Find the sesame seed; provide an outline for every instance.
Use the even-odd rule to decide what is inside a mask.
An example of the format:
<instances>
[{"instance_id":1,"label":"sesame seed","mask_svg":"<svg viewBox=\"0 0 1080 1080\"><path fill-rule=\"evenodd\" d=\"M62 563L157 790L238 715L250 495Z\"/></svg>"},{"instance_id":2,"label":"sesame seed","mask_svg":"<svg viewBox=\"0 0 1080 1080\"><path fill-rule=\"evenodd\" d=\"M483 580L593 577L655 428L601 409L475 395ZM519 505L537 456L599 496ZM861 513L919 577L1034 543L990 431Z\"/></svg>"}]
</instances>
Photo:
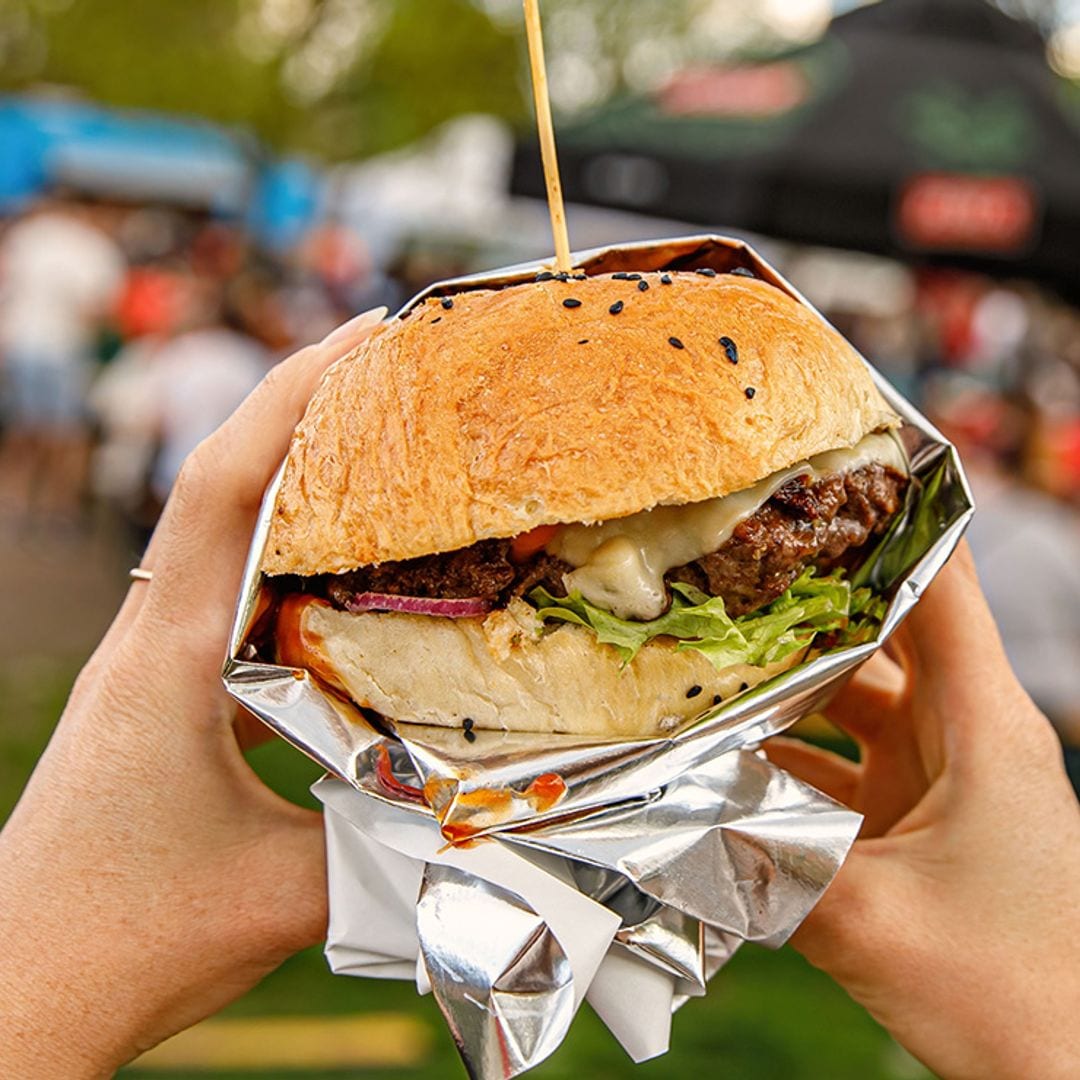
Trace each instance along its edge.
<instances>
[{"instance_id":1,"label":"sesame seed","mask_svg":"<svg viewBox=\"0 0 1080 1080\"><path fill-rule=\"evenodd\" d=\"M570 280L570 275L566 272L560 272L555 274L555 279L561 282L566 282Z\"/></svg>"},{"instance_id":2,"label":"sesame seed","mask_svg":"<svg viewBox=\"0 0 1080 1080\"><path fill-rule=\"evenodd\" d=\"M756 276L752 270L744 267L736 267L730 272L734 275L751 278L755 278Z\"/></svg>"},{"instance_id":3,"label":"sesame seed","mask_svg":"<svg viewBox=\"0 0 1080 1080\"><path fill-rule=\"evenodd\" d=\"M750 688L748 682L742 682L739 689L739 692L743 692Z\"/></svg>"},{"instance_id":4,"label":"sesame seed","mask_svg":"<svg viewBox=\"0 0 1080 1080\"><path fill-rule=\"evenodd\" d=\"M441 299L441 305L445 310L449 310L453 308L454 302L452 298L446 297Z\"/></svg>"},{"instance_id":5,"label":"sesame seed","mask_svg":"<svg viewBox=\"0 0 1080 1080\"><path fill-rule=\"evenodd\" d=\"M609 313L613 315L618 315L624 310L624 302L620 300L612 304L609 308Z\"/></svg>"},{"instance_id":6,"label":"sesame seed","mask_svg":"<svg viewBox=\"0 0 1080 1080\"><path fill-rule=\"evenodd\" d=\"M544 271L537 274L534 280L537 282L543 282L553 280L555 276L553 272L548 271Z\"/></svg>"},{"instance_id":7,"label":"sesame seed","mask_svg":"<svg viewBox=\"0 0 1080 1080\"><path fill-rule=\"evenodd\" d=\"M665 273L661 275L660 279L661 285L672 285L672 278L670 274Z\"/></svg>"},{"instance_id":8,"label":"sesame seed","mask_svg":"<svg viewBox=\"0 0 1080 1080\"><path fill-rule=\"evenodd\" d=\"M712 703L714 706L720 704L723 700L721 694L715 694L712 699Z\"/></svg>"},{"instance_id":9,"label":"sesame seed","mask_svg":"<svg viewBox=\"0 0 1080 1080\"><path fill-rule=\"evenodd\" d=\"M571 298L567 298L563 300L563 305L565 308L572 309L580 307L582 303L579 299Z\"/></svg>"},{"instance_id":10,"label":"sesame seed","mask_svg":"<svg viewBox=\"0 0 1080 1080\"><path fill-rule=\"evenodd\" d=\"M643 292L649 290L649 286L648 282L644 280L640 280L637 286L638 290Z\"/></svg>"},{"instance_id":11,"label":"sesame seed","mask_svg":"<svg viewBox=\"0 0 1080 1080\"><path fill-rule=\"evenodd\" d=\"M747 399L753 399L756 393L756 389L752 387L748 387L744 392Z\"/></svg>"},{"instance_id":12,"label":"sesame seed","mask_svg":"<svg viewBox=\"0 0 1080 1080\"><path fill-rule=\"evenodd\" d=\"M430 325L436 324L442 321L442 316L438 316L430 321Z\"/></svg>"},{"instance_id":13,"label":"sesame seed","mask_svg":"<svg viewBox=\"0 0 1080 1080\"><path fill-rule=\"evenodd\" d=\"M696 697L701 694L703 688L699 685L693 685L686 693L686 697L689 699Z\"/></svg>"},{"instance_id":14,"label":"sesame seed","mask_svg":"<svg viewBox=\"0 0 1080 1080\"><path fill-rule=\"evenodd\" d=\"M612 275L613 280L631 280L631 275L626 272L617 272Z\"/></svg>"},{"instance_id":15,"label":"sesame seed","mask_svg":"<svg viewBox=\"0 0 1080 1080\"><path fill-rule=\"evenodd\" d=\"M579 346L580 345L588 344L589 343L589 339L582 339L578 341Z\"/></svg>"},{"instance_id":16,"label":"sesame seed","mask_svg":"<svg viewBox=\"0 0 1080 1080\"><path fill-rule=\"evenodd\" d=\"M719 343L724 350L728 360L733 364L738 364L738 351L735 343L730 337L724 336L719 337Z\"/></svg>"},{"instance_id":17,"label":"sesame seed","mask_svg":"<svg viewBox=\"0 0 1080 1080\"><path fill-rule=\"evenodd\" d=\"M476 741L477 736L474 730L468 729L463 732L464 737L467 742L472 743Z\"/></svg>"},{"instance_id":18,"label":"sesame seed","mask_svg":"<svg viewBox=\"0 0 1080 1080\"><path fill-rule=\"evenodd\" d=\"M668 343L675 348L681 350L685 348L683 342L677 337L672 336L668 338Z\"/></svg>"},{"instance_id":19,"label":"sesame seed","mask_svg":"<svg viewBox=\"0 0 1080 1080\"><path fill-rule=\"evenodd\" d=\"M474 726L474 720L470 717L466 717L463 721L463 729L466 731L470 731Z\"/></svg>"},{"instance_id":20,"label":"sesame seed","mask_svg":"<svg viewBox=\"0 0 1080 1080\"><path fill-rule=\"evenodd\" d=\"M642 280L642 275L638 273L631 273L626 275L626 280L631 281L638 281Z\"/></svg>"},{"instance_id":21,"label":"sesame seed","mask_svg":"<svg viewBox=\"0 0 1080 1080\"><path fill-rule=\"evenodd\" d=\"M579 273L571 276L572 280L579 281L587 280L588 275L584 273Z\"/></svg>"},{"instance_id":22,"label":"sesame seed","mask_svg":"<svg viewBox=\"0 0 1080 1080\"><path fill-rule=\"evenodd\" d=\"M716 277L717 273L716 270L709 268L701 268L694 271L699 275L707 277Z\"/></svg>"}]
</instances>

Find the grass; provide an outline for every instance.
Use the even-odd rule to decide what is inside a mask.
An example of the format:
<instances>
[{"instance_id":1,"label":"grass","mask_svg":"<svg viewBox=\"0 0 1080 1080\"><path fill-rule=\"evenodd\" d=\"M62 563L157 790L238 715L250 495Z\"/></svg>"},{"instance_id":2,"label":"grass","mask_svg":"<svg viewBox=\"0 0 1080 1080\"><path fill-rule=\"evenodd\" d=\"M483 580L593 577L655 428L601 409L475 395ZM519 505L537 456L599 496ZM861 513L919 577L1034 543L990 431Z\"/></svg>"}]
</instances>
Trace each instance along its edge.
<instances>
[{"instance_id":1,"label":"grass","mask_svg":"<svg viewBox=\"0 0 1080 1080\"><path fill-rule=\"evenodd\" d=\"M587 1006L579 1015L565 1043L550 1060L531 1074L538 1080L605 1080L721 1076L736 1080L898 1080L927 1074L909 1070L885 1032L838 988L788 948L775 953L746 946L715 979L707 998L690 1002L675 1018L671 1053L653 1062L635 1067ZM317 948L294 957L224 1014L233 1017L318 1016L391 1011L417 1016L430 1032L430 1046L422 1067L363 1071L366 1080L432 1080L465 1075L439 1012L430 998L419 999L412 985L331 976ZM76 665L60 661L0 669L0 822L8 815L62 708ZM315 805L306 788L318 775L317 767L279 741L253 752L252 763L271 786L294 800ZM342 1071L310 1070L269 1073L260 1069L259 1080L342 1080ZM194 1075L202 1080L239 1080L254 1073L203 1071ZM147 1080L167 1074L131 1067L121 1073L125 1080Z\"/></svg>"}]
</instances>

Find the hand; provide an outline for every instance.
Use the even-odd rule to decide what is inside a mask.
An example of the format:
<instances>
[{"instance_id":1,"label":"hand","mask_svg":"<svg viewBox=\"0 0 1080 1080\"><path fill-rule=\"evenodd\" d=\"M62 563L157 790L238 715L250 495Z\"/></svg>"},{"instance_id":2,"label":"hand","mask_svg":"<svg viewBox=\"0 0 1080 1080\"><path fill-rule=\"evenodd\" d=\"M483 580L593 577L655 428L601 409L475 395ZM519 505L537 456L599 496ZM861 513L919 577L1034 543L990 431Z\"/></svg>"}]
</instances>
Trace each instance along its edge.
<instances>
[{"instance_id":1,"label":"hand","mask_svg":"<svg viewBox=\"0 0 1080 1080\"><path fill-rule=\"evenodd\" d=\"M768 743L769 758L866 815L863 832L835 882L792 940L810 961L830 974L910 1051L946 1080L1074 1080L1080 1073L1080 809L1064 773L1061 750L1053 730L1022 690L1009 666L965 546L935 580L886 650L863 667L834 701L827 715L859 742L863 760L859 766L790 739Z\"/></svg>"},{"instance_id":2,"label":"hand","mask_svg":"<svg viewBox=\"0 0 1080 1080\"><path fill-rule=\"evenodd\" d=\"M382 309L352 322L278 366L225 425L187 460L142 564L154 574L152 583L135 583L107 635L79 677L54 736L0 838L0 1075L26 1080L107 1076L145 1049L217 1010L238 997L294 952L321 939L326 926L323 836L320 815L291 805L268 790L245 763L234 729L236 709L222 689L220 674L240 578L259 502L314 388L328 365L364 339L386 311Z\"/></svg>"}]
</instances>

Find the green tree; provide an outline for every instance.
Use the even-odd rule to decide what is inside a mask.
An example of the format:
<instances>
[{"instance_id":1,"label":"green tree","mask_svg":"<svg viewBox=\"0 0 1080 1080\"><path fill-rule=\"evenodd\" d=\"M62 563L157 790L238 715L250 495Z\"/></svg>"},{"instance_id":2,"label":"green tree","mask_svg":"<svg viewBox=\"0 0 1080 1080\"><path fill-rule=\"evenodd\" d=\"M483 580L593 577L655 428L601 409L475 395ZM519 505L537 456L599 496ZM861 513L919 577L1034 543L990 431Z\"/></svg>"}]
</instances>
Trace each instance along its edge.
<instances>
[{"instance_id":1,"label":"green tree","mask_svg":"<svg viewBox=\"0 0 1080 1080\"><path fill-rule=\"evenodd\" d=\"M414 139L453 115L477 109L519 121L526 115L520 43L514 29L499 25L469 0L0 0L0 88L72 91L107 104L197 114L220 122L245 126L275 146L310 151L327 160L340 160L392 148ZM355 14L368 16L358 27Z\"/></svg>"},{"instance_id":2,"label":"green tree","mask_svg":"<svg viewBox=\"0 0 1080 1080\"><path fill-rule=\"evenodd\" d=\"M389 149L417 138L452 116L470 112L485 112L518 123L527 115L523 64L524 42L512 27L500 27L468 0L391 0L378 42L367 60L349 67L331 93L321 102L314 135L322 145L333 145L340 155L351 156Z\"/></svg>"}]
</instances>

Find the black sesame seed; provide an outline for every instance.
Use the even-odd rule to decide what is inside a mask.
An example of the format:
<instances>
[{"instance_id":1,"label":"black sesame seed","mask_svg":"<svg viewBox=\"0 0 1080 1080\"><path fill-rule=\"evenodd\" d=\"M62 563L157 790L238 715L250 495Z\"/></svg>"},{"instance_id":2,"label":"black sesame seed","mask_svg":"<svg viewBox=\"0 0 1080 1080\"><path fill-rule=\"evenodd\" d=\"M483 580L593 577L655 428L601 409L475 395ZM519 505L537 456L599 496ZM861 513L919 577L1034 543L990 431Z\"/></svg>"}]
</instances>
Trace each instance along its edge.
<instances>
[{"instance_id":1,"label":"black sesame seed","mask_svg":"<svg viewBox=\"0 0 1080 1080\"><path fill-rule=\"evenodd\" d=\"M648 291L650 287L648 282L644 280L639 281L637 286L639 291Z\"/></svg>"},{"instance_id":2,"label":"black sesame seed","mask_svg":"<svg viewBox=\"0 0 1080 1080\"><path fill-rule=\"evenodd\" d=\"M722 702L723 698L720 694L716 694L713 696L712 703L714 706L718 705Z\"/></svg>"},{"instance_id":3,"label":"black sesame seed","mask_svg":"<svg viewBox=\"0 0 1080 1080\"><path fill-rule=\"evenodd\" d=\"M454 302L452 298L446 297L441 299L441 305L445 310L449 310L453 308Z\"/></svg>"},{"instance_id":4,"label":"black sesame seed","mask_svg":"<svg viewBox=\"0 0 1080 1080\"><path fill-rule=\"evenodd\" d=\"M739 692L743 692L749 689L749 684L745 682L740 684Z\"/></svg>"},{"instance_id":5,"label":"black sesame seed","mask_svg":"<svg viewBox=\"0 0 1080 1080\"><path fill-rule=\"evenodd\" d=\"M589 343L589 339L582 339L578 341L578 345L583 345Z\"/></svg>"},{"instance_id":6,"label":"black sesame seed","mask_svg":"<svg viewBox=\"0 0 1080 1080\"><path fill-rule=\"evenodd\" d=\"M747 399L753 399L756 393L756 389L752 387L748 387L744 392Z\"/></svg>"},{"instance_id":7,"label":"black sesame seed","mask_svg":"<svg viewBox=\"0 0 1080 1080\"><path fill-rule=\"evenodd\" d=\"M625 272L617 272L612 275L613 280L632 280L631 275Z\"/></svg>"},{"instance_id":8,"label":"black sesame seed","mask_svg":"<svg viewBox=\"0 0 1080 1080\"><path fill-rule=\"evenodd\" d=\"M624 302L620 300L612 304L609 308L609 313L613 315L618 315L624 310Z\"/></svg>"},{"instance_id":9,"label":"black sesame seed","mask_svg":"<svg viewBox=\"0 0 1080 1080\"><path fill-rule=\"evenodd\" d=\"M473 730L470 729L463 732L464 737L467 742L472 743L476 741L477 735Z\"/></svg>"},{"instance_id":10,"label":"black sesame seed","mask_svg":"<svg viewBox=\"0 0 1080 1080\"><path fill-rule=\"evenodd\" d=\"M564 308L572 309L580 307L582 303L579 299L571 298L566 298L563 302Z\"/></svg>"},{"instance_id":11,"label":"black sesame seed","mask_svg":"<svg viewBox=\"0 0 1080 1080\"><path fill-rule=\"evenodd\" d=\"M638 273L631 273L626 275L626 280L631 281L638 281L642 280L642 275Z\"/></svg>"},{"instance_id":12,"label":"black sesame seed","mask_svg":"<svg viewBox=\"0 0 1080 1080\"><path fill-rule=\"evenodd\" d=\"M555 279L561 282L566 282L570 280L570 274L566 272L560 272L555 274Z\"/></svg>"},{"instance_id":13,"label":"black sesame seed","mask_svg":"<svg viewBox=\"0 0 1080 1080\"><path fill-rule=\"evenodd\" d=\"M672 278L670 274L665 273L661 275L660 279L661 285L672 285Z\"/></svg>"},{"instance_id":14,"label":"black sesame seed","mask_svg":"<svg viewBox=\"0 0 1080 1080\"><path fill-rule=\"evenodd\" d=\"M699 685L693 685L686 693L686 698L694 698L701 694L703 688Z\"/></svg>"},{"instance_id":15,"label":"black sesame seed","mask_svg":"<svg viewBox=\"0 0 1080 1080\"><path fill-rule=\"evenodd\" d=\"M669 344L675 348L681 350L685 348L684 343L677 337L671 336L668 340Z\"/></svg>"},{"instance_id":16,"label":"black sesame seed","mask_svg":"<svg viewBox=\"0 0 1080 1080\"><path fill-rule=\"evenodd\" d=\"M571 276L572 280L579 281L587 280L588 275L584 273L579 273Z\"/></svg>"},{"instance_id":17,"label":"black sesame seed","mask_svg":"<svg viewBox=\"0 0 1080 1080\"><path fill-rule=\"evenodd\" d=\"M430 323L432 325L436 324L442 321L442 317L438 316L431 320Z\"/></svg>"},{"instance_id":18,"label":"black sesame seed","mask_svg":"<svg viewBox=\"0 0 1080 1080\"><path fill-rule=\"evenodd\" d=\"M553 272L548 271L544 271L537 274L534 280L537 282L543 282L553 280L555 276Z\"/></svg>"},{"instance_id":19,"label":"black sesame seed","mask_svg":"<svg viewBox=\"0 0 1080 1080\"><path fill-rule=\"evenodd\" d=\"M463 721L463 729L466 731L471 731L474 726L474 720L470 717L466 717Z\"/></svg>"},{"instance_id":20,"label":"black sesame seed","mask_svg":"<svg viewBox=\"0 0 1080 1080\"><path fill-rule=\"evenodd\" d=\"M738 352L736 344L730 337L723 336L719 338L719 343L724 350L728 360L733 364L738 364Z\"/></svg>"},{"instance_id":21,"label":"black sesame seed","mask_svg":"<svg viewBox=\"0 0 1080 1080\"><path fill-rule=\"evenodd\" d=\"M755 278L756 276L752 270L744 267L736 267L730 272L734 275L751 278Z\"/></svg>"},{"instance_id":22,"label":"black sesame seed","mask_svg":"<svg viewBox=\"0 0 1080 1080\"><path fill-rule=\"evenodd\" d=\"M707 277L716 277L717 273L716 270L709 268L701 268L694 271L699 275Z\"/></svg>"}]
</instances>

